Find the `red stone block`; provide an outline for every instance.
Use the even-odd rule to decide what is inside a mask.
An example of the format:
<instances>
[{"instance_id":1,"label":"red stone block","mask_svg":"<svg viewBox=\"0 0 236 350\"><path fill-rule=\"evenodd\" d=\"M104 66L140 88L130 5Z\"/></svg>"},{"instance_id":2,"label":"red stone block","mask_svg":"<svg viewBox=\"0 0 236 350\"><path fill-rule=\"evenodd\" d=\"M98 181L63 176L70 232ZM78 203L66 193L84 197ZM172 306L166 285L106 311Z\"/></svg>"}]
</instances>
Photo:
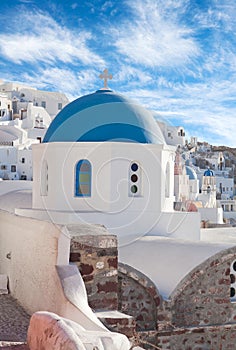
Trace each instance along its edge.
<instances>
[{"instance_id":1,"label":"red stone block","mask_svg":"<svg viewBox=\"0 0 236 350\"><path fill-rule=\"evenodd\" d=\"M118 266L118 258L116 257L114 258L109 258L108 261L109 267L114 267L116 270Z\"/></svg>"},{"instance_id":2,"label":"red stone block","mask_svg":"<svg viewBox=\"0 0 236 350\"><path fill-rule=\"evenodd\" d=\"M71 253L70 254L70 262L79 262L80 260L81 254L78 252L73 252Z\"/></svg>"},{"instance_id":3,"label":"red stone block","mask_svg":"<svg viewBox=\"0 0 236 350\"><path fill-rule=\"evenodd\" d=\"M204 333L204 329L202 328L196 328L191 331L194 333Z\"/></svg>"},{"instance_id":4,"label":"red stone block","mask_svg":"<svg viewBox=\"0 0 236 350\"><path fill-rule=\"evenodd\" d=\"M218 281L218 282L220 285L225 284L226 285L230 285L230 280L228 279L223 279L223 278Z\"/></svg>"},{"instance_id":5,"label":"red stone block","mask_svg":"<svg viewBox=\"0 0 236 350\"><path fill-rule=\"evenodd\" d=\"M219 264L219 260L217 259L213 261L212 261L210 265L210 267L217 266Z\"/></svg>"},{"instance_id":6,"label":"red stone block","mask_svg":"<svg viewBox=\"0 0 236 350\"><path fill-rule=\"evenodd\" d=\"M82 276L86 275L90 275L94 270L93 266L89 264L85 264L81 263L80 267L80 271Z\"/></svg>"},{"instance_id":7,"label":"red stone block","mask_svg":"<svg viewBox=\"0 0 236 350\"><path fill-rule=\"evenodd\" d=\"M92 275L86 275L88 276L83 276L83 279L85 283L87 282L91 282L94 278L94 276Z\"/></svg>"},{"instance_id":8,"label":"red stone block","mask_svg":"<svg viewBox=\"0 0 236 350\"><path fill-rule=\"evenodd\" d=\"M213 300L216 302L214 303L221 304L225 304L229 303L229 300L225 298L220 298L222 299L217 299Z\"/></svg>"},{"instance_id":9,"label":"red stone block","mask_svg":"<svg viewBox=\"0 0 236 350\"><path fill-rule=\"evenodd\" d=\"M116 282L112 282L108 281L103 284L102 283L98 283L97 287L98 289L98 293L103 292L107 293L110 292L117 292L118 284Z\"/></svg>"}]
</instances>

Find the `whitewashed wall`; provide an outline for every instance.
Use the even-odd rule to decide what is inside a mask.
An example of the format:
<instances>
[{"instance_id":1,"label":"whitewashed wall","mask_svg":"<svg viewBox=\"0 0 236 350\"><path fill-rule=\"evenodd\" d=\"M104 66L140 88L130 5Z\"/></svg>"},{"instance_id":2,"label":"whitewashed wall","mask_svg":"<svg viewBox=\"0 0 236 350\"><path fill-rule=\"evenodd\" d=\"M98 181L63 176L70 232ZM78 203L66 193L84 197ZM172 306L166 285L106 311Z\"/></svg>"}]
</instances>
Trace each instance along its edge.
<instances>
[{"instance_id":1,"label":"whitewashed wall","mask_svg":"<svg viewBox=\"0 0 236 350\"><path fill-rule=\"evenodd\" d=\"M9 287L11 295L18 300L23 307L31 314L37 311L44 310L53 312L70 319L81 324L87 329L104 329L104 327L96 317L88 306L86 293L78 293L78 288L86 290L82 281L80 286L76 286L77 290L73 290L73 281L70 275L71 292L78 307L74 305L65 297L59 277L56 269L56 265L67 266L69 262L70 238L65 227L60 226L47 222L18 216L6 212L0 211L0 219L1 223L0 232L0 274L6 274L9 279Z\"/></svg>"},{"instance_id":2,"label":"whitewashed wall","mask_svg":"<svg viewBox=\"0 0 236 350\"><path fill-rule=\"evenodd\" d=\"M54 310L54 312L60 313L60 304L64 298L60 286L60 282L55 267L58 255L57 243L60 236L60 231L58 227L50 223L37 221L38 220L15 216L15 215L0 211L0 219L1 223L0 232L0 273L9 275L9 286L12 296L19 300L30 314L38 310ZM6 255L10 256L10 260Z\"/></svg>"},{"instance_id":3,"label":"whitewashed wall","mask_svg":"<svg viewBox=\"0 0 236 350\"><path fill-rule=\"evenodd\" d=\"M212 223L221 224L223 224L223 212L222 208L198 208L199 213L200 211L201 216L201 220L208 221Z\"/></svg>"},{"instance_id":4,"label":"whitewashed wall","mask_svg":"<svg viewBox=\"0 0 236 350\"><path fill-rule=\"evenodd\" d=\"M98 211L117 213L124 211L151 211L158 212L162 210L168 211L173 211L173 200L174 202L173 189L174 185L173 180L174 165L173 156L173 150L167 150L163 151L163 145L153 145L133 144L115 143L105 142L107 143L51 143L47 144L33 145L34 173L33 196L33 208L38 209L69 211L87 211L91 212ZM75 166L80 159L87 159L91 162L92 168L92 197L74 197L75 171ZM136 162L140 165L142 172L142 187L140 196L136 197L129 196L129 168L132 162ZM48 195L41 196L40 189L41 168L43 160L46 160L48 165ZM170 167L170 194L167 199L165 195L166 175L166 166L169 161Z\"/></svg>"}]
</instances>

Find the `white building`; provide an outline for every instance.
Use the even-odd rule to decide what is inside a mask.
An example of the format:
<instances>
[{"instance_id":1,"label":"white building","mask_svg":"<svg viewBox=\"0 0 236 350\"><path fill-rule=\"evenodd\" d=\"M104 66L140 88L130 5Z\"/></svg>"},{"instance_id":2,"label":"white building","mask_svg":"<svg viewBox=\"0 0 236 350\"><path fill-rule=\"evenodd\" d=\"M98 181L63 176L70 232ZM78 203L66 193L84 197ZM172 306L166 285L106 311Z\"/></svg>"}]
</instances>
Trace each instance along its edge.
<instances>
[{"instance_id":1,"label":"white building","mask_svg":"<svg viewBox=\"0 0 236 350\"><path fill-rule=\"evenodd\" d=\"M33 103L29 103L27 108L21 118L16 118L13 120L8 116L0 117L0 177L4 179L16 179L32 180L32 149L31 147L33 143L40 143L51 121L51 119L46 110L41 107L37 107L33 106Z\"/></svg>"},{"instance_id":2,"label":"white building","mask_svg":"<svg viewBox=\"0 0 236 350\"><path fill-rule=\"evenodd\" d=\"M223 224L223 213L222 206L217 202L216 197L217 190L216 183L216 178L213 173L210 169L206 170L201 177L201 191L199 191L199 180L196 172L192 166L187 166L182 164L183 161L180 153L177 153L175 163L174 190L176 201L175 209L185 211L198 211L201 215L201 220L210 222L214 224Z\"/></svg>"},{"instance_id":3,"label":"white building","mask_svg":"<svg viewBox=\"0 0 236 350\"><path fill-rule=\"evenodd\" d=\"M216 183L217 193L219 193L222 200L232 199L233 198L234 190L234 179L232 178L220 176L216 176Z\"/></svg>"},{"instance_id":4,"label":"white building","mask_svg":"<svg viewBox=\"0 0 236 350\"><path fill-rule=\"evenodd\" d=\"M197 175L193 167L189 166L185 166L186 172L186 173L189 177L189 200L193 201L197 200L199 193L199 181L197 177Z\"/></svg>"},{"instance_id":5,"label":"white building","mask_svg":"<svg viewBox=\"0 0 236 350\"><path fill-rule=\"evenodd\" d=\"M199 237L199 218L198 213L183 213L174 211L174 169L175 147L166 144L165 139L151 112L121 96L109 90L102 89L92 94L79 98L64 108L52 122L44 138L43 143L33 146L33 166L34 172L32 209L16 211L18 214L52 220L57 223L71 223L81 221L92 223L102 223L112 232L116 233L121 240L127 237L138 236L148 232L157 235L170 235L174 237ZM189 224L193 228L189 236Z\"/></svg>"},{"instance_id":6,"label":"white building","mask_svg":"<svg viewBox=\"0 0 236 350\"><path fill-rule=\"evenodd\" d=\"M177 146L181 146L181 147L185 145L185 141L186 139L185 135L185 131L183 127L179 126L173 126L166 123L162 122L158 120L157 122L164 136L166 143L170 145Z\"/></svg>"},{"instance_id":7,"label":"white building","mask_svg":"<svg viewBox=\"0 0 236 350\"><path fill-rule=\"evenodd\" d=\"M7 94L0 92L0 118L3 118L7 116L10 116L12 108L12 104L7 95Z\"/></svg>"},{"instance_id":8,"label":"white building","mask_svg":"<svg viewBox=\"0 0 236 350\"><path fill-rule=\"evenodd\" d=\"M32 180L33 175L32 160L32 144L41 142L52 119L68 102L64 94L37 90L31 87L18 83L5 83L0 80L0 177L3 179L18 180L16 179L28 180Z\"/></svg>"},{"instance_id":9,"label":"white building","mask_svg":"<svg viewBox=\"0 0 236 350\"><path fill-rule=\"evenodd\" d=\"M58 92L41 91L26 85L20 83L12 82L0 82L0 92L7 94L9 100L13 101L12 102L13 115L19 115L19 118L22 118L22 113L27 109L28 103L33 103L33 106L40 107L46 110L52 120L58 112L69 102L65 94Z\"/></svg>"},{"instance_id":10,"label":"white building","mask_svg":"<svg viewBox=\"0 0 236 350\"><path fill-rule=\"evenodd\" d=\"M182 158L179 152L178 153L177 151L175 160L174 177L174 193L176 202L183 202L183 203L189 199L189 188L189 177L187 173L186 174L186 170L185 166L183 166L182 162Z\"/></svg>"}]
</instances>

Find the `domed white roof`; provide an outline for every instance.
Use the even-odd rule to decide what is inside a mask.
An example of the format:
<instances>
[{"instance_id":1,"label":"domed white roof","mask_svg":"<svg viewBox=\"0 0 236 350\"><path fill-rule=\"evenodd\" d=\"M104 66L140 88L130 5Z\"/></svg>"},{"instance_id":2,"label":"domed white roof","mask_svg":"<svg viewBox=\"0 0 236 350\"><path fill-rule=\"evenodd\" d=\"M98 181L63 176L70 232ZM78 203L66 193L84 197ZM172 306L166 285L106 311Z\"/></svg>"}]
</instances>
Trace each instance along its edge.
<instances>
[{"instance_id":1,"label":"domed white roof","mask_svg":"<svg viewBox=\"0 0 236 350\"><path fill-rule=\"evenodd\" d=\"M151 112L147 110L126 98L109 90L102 89L96 92L77 99L65 107L56 117L51 124L44 138L43 142L102 142L106 141L119 142L132 142L158 144L165 144L163 135Z\"/></svg>"}]
</instances>

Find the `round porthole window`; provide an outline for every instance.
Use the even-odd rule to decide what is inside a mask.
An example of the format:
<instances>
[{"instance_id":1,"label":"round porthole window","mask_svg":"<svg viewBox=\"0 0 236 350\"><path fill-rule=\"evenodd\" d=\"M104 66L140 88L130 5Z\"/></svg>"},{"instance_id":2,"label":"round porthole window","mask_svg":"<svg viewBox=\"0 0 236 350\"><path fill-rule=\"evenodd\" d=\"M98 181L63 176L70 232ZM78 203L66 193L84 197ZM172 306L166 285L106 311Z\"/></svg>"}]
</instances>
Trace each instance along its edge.
<instances>
[{"instance_id":1,"label":"round porthole window","mask_svg":"<svg viewBox=\"0 0 236 350\"><path fill-rule=\"evenodd\" d=\"M132 185L131 187L131 191L133 194L137 193L138 189L139 188L135 185Z\"/></svg>"},{"instance_id":2,"label":"round porthole window","mask_svg":"<svg viewBox=\"0 0 236 350\"><path fill-rule=\"evenodd\" d=\"M136 163L132 163L131 168L132 171L137 171L138 169L138 164Z\"/></svg>"},{"instance_id":3,"label":"round porthole window","mask_svg":"<svg viewBox=\"0 0 236 350\"><path fill-rule=\"evenodd\" d=\"M138 176L135 174L134 173L131 177L131 181L133 182L137 182L138 180Z\"/></svg>"}]
</instances>

